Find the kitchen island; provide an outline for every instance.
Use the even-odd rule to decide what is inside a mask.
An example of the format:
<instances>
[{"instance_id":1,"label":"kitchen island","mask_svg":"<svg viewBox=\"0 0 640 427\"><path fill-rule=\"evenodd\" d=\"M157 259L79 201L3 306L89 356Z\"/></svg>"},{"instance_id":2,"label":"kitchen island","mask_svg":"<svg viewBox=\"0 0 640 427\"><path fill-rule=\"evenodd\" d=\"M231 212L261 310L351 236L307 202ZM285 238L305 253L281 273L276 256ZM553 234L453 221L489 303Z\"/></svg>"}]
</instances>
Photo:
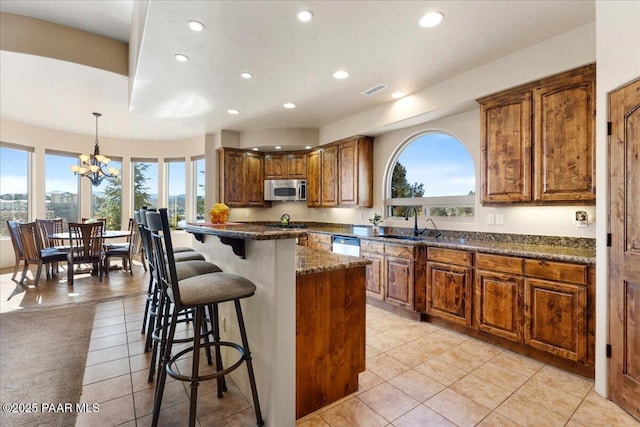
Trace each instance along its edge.
<instances>
[{"instance_id":1,"label":"kitchen island","mask_svg":"<svg viewBox=\"0 0 640 427\"><path fill-rule=\"evenodd\" d=\"M266 424L274 426L295 426L295 419L357 390L357 373L364 371L365 309L365 270L368 260L296 247L296 238L305 234L303 230L282 229L246 224L209 225L205 224L182 224L183 228L194 235L193 247L227 272L239 274L253 281L257 288L255 295L242 301L260 401ZM233 306L221 304L220 314L223 339L240 343ZM233 381L250 402L250 387L245 370L239 369L231 374Z\"/></svg>"}]
</instances>

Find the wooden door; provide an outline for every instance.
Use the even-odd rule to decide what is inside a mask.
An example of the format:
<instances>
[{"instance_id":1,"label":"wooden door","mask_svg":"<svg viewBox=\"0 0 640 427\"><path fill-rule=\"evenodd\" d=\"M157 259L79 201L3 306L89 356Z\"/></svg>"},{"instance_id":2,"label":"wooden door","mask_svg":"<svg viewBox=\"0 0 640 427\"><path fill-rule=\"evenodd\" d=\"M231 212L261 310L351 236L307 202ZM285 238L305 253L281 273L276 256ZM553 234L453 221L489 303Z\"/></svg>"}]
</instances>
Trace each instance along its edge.
<instances>
[{"instance_id":1,"label":"wooden door","mask_svg":"<svg viewBox=\"0 0 640 427\"><path fill-rule=\"evenodd\" d=\"M482 204L521 202L532 201L532 186L531 179L532 173L531 94L530 89L480 101L481 105L481 198Z\"/></svg>"},{"instance_id":2,"label":"wooden door","mask_svg":"<svg viewBox=\"0 0 640 427\"><path fill-rule=\"evenodd\" d=\"M640 420L640 78L609 95L609 107L612 130L610 138L610 193L611 197L610 223L612 241L610 263L610 340L612 348L610 366L611 399L632 414L636 419Z\"/></svg>"},{"instance_id":3,"label":"wooden door","mask_svg":"<svg viewBox=\"0 0 640 427\"><path fill-rule=\"evenodd\" d=\"M523 342L523 277L502 273L477 270L475 278L474 313L476 327L480 330L517 342Z\"/></svg>"},{"instance_id":4,"label":"wooden door","mask_svg":"<svg viewBox=\"0 0 640 427\"><path fill-rule=\"evenodd\" d=\"M414 309L414 264L413 260L391 256L385 256L385 267L387 278L386 301L391 304L412 310Z\"/></svg>"},{"instance_id":5,"label":"wooden door","mask_svg":"<svg viewBox=\"0 0 640 427\"><path fill-rule=\"evenodd\" d=\"M295 179L302 179L306 178L307 171L306 154L302 153L296 153L287 155L287 174L288 178Z\"/></svg>"},{"instance_id":6,"label":"wooden door","mask_svg":"<svg viewBox=\"0 0 640 427\"><path fill-rule=\"evenodd\" d=\"M446 264L435 262L427 262L427 305L426 310L428 314L447 319L457 323L469 326L471 325L471 286L472 270L467 267Z\"/></svg>"},{"instance_id":7,"label":"wooden door","mask_svg":"<svg viewBox=\"0 0 640 427\"><path fill-rule=\"evenodd\" d=\"M338 159L337 146L332 146L322 150L321 155L321 206L326 207L336 206L338 201L337 196Z\"/></svg>"},{"instance_id":8,"label":"wooden door","mask_svg":"<svg viewBox=\"0 0 640 427\"><path fill-rule=\"evenodd\" d=\"M534 113L534 163L535 167L534 200L541 201L595 202L595 64L560 75L533 91Z\"/></svg>"},{"instance_id":9,"label":"wooden door","mask_svg":"<svg viewBox=\"0 0 640 427\"><path fill-rule=\"evenodd\" d=\"M308 207L316 207L320 206L321 188L321 172L320 168L321 160L321 154L322 150L317 150L309 153L307 157L307 203Z\"/></svg>"},{"instance_id":10,"label":"wooden door","mask_svg":"<svg viewBox=\"0 0 640 427\"><path fill-rule=\"evenodd\" d=\"M339 145L339 200L338 204L348 206L353 205L357 205L358 201L357 195L358 175L358 144L356 139L343 143Z\"/></svg>"},{"instance_id":11,"label":"wooden door","mask_svg":"<svg viewBox=\"0 0 640 427\"><path fill-rule=\"evenodd\" d=\"M264 179L282 179L286 178L287 174L287 165L286 158L284 154L266 154L264 157Z\"/></svg>"},{"instance_id":12,"label":"wooden door","mask_svg":"<svg viewBox=\"0 0 640 427\"><path fill-rule=\"evenodd\" d=\"M364 258L372 261L372 264L366 265L366 283L367 295L379 300L384 300L385 296L384 289L384 255L380 254L364 252L360 255Z\"/></svg>"},{"instance_id":13,"label":"wooden door","mask_svg":"<svg viewBox=\"0 0 640 427\"><path fill-rule=\"evenodd\" d=\"M245 153L245 178L244 183L245 203L249 206L265 206L264 195L264 183L263 160L263 155L256 153Z\"/></svg>"},{"instance_id":14,"label":"wooden door","mask_svg":"<svg viewBox=\"0 0 640 427\"><path fill-rule=\"evenodd\" d=\"M236 206L243 206L245 202L243 189L244 185L245 157L245 153L241 151L229 151L225 150L219 155L223 156L223 162L224 174L223 178L224 198L224 203L231 207Z\"/></svg>"}]
</instances>

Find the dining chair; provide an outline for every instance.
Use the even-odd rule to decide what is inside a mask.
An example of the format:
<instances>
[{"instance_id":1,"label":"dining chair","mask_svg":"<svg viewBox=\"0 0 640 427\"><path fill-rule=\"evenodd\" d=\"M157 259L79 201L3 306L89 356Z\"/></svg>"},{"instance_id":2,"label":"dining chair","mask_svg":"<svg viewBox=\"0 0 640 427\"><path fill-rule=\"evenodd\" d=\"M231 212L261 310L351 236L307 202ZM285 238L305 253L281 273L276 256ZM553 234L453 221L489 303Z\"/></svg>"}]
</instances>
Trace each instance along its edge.
<instances>
[{"instance_id":1,"label":"dining chair","mask_svg":"<svg viewBox=\"0 0 640 427\"><path fill-rule=\"evenodd\" d=\"M18 227L19 223L18 221L10 221L6 221L9 232L11 239L14 251L15 258L15 262L14 271L11 280L14 280L17 274L21 260L24 262L24 255Z\"/></svg>"},{"instance_id":2,"label":"dining chair","mask_svg":"<svg viewBox=\"0 0 640 427\"><path fill-rule=\"evenodd\" d=\"M105 223L99 220L98 222L85 224L83 223L69 223L69 237L71 245L67 258L67 263L68 285L73 286L74 265L79 264L92 264L94 270L98 276L101 282L104 268L103 262L104 254L103 243L104 239L103 235Z\"/></svg>"},{"instance_id":3,"label":"dining chair","mask_svg":"<svg viewBox=\"0 0 640 427\"><path fill-rule=\"evenodd\" d=\"M122 258L123 267L124 271L128 269L131 275L133 275L132 267L132 260L134 255L140 255L142 250L140 238L140 233L138 225L134 218L130 218L129 221L128 230L131 234L127 238L127 243L114 243L105 245L105 255L104 259L105 267L105 272L108 276L110 269L110 258Z\"/></svg>"},{"instance_id":4,"label":"dining chair","mask_svg":"<svg viewBox=\"0 0 640 427\"><path fill-rule=\"evenodd\" d=\"M70 246L60 245L56 245L57 241L51 238L54 234L64 232L64 218L54 218L52 219L36 219L35 221L38 228L40 237L42 244L42 248L55 248L62 252L68 252ZM52 264L51 265L53 275L53 269L55 265L56 273L58 270L58 263Z\"/></svg>"},{"instance_id":5,"label":"dining chair","mask_svg":"<svg viewBox=\"0 0 640 427\"><path fill-rule=\"evenodd\" d=\"M35 221L28 223L19 223L18 226L20 238L24 256L24 266L20 284L24 283L29 265L35 264L38 266L36 274L34 275L35 285L37 287L40 277L43 264L58 263L67 259L67 253L59 251L55 248L43 248L41 240L40 232ZM49 277L49 273L47 268L47 277Z\"/></svg>"}]
</instances>

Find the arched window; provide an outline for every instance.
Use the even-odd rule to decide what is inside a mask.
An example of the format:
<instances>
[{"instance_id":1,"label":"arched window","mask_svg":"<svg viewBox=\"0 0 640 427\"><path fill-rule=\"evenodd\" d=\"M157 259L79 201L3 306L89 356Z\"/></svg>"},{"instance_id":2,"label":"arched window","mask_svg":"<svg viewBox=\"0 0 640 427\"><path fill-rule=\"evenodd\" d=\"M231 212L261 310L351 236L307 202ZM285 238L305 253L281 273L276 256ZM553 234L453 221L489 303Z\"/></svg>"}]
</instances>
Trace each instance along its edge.
<instances>
[{"instance_id":1,"label":"arched window","mask_svg":"<svg viewBox=\"0 0 640 427\"><path fill-rule=\"evenodd\" d=\"M416 206L420 215L427 217L469 218L474 216L476 184L476 175L473 161L466 147L456 137L440 132L431 132L412 137L400 146L395 157L390 164L387 177L387 194L385 202L388 217L404 217L407 206Z\"/></svg>"}]
</instances>

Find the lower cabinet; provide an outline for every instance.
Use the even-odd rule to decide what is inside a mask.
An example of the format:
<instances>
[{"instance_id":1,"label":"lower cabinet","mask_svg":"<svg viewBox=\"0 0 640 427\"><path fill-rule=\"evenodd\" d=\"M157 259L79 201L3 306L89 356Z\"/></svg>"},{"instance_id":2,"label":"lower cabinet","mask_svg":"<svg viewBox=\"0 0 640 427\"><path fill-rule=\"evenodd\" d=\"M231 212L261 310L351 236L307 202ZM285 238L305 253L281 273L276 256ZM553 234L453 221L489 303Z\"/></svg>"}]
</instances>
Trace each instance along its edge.
<instances>
[{"instance_id":1,"label":"lower cabinet","mask_svg":"<svg viewBox=\"0 0 640 427\"><path fill-rule=\"evenodd\" d=\"M427 314L447 319L456 323L471 326L472 322L472 254L464 251L436 248L429 248L427 260L427 290L426 294L427 303L426 310Z\"/></svg>"},{"instance_id":2,"label":"lower cabinet","mask_svg":"<svg viewBox=\"0 0 640 427\"><path fill-rule=\"evenodd\" d=\"M415 264L413 251L413 247L407 247L396 245L385 245L385 252L384 263L387 277L386 302L410 310L414 310L414 270Z\"/></svg>"},{"instance_id":3,"label":"lower cabinet","mask_svg":"<svg viewBox=\"0 0 640 427\"><path fill-rule=\"evenodd\" d=\"M365 240L361 240L361 256L372 261L372 263L366 266L366 286L367 296L382 301L385 299L385 275L384 247L384 243L374 242Z\"/></svg>"}]
</instances>

